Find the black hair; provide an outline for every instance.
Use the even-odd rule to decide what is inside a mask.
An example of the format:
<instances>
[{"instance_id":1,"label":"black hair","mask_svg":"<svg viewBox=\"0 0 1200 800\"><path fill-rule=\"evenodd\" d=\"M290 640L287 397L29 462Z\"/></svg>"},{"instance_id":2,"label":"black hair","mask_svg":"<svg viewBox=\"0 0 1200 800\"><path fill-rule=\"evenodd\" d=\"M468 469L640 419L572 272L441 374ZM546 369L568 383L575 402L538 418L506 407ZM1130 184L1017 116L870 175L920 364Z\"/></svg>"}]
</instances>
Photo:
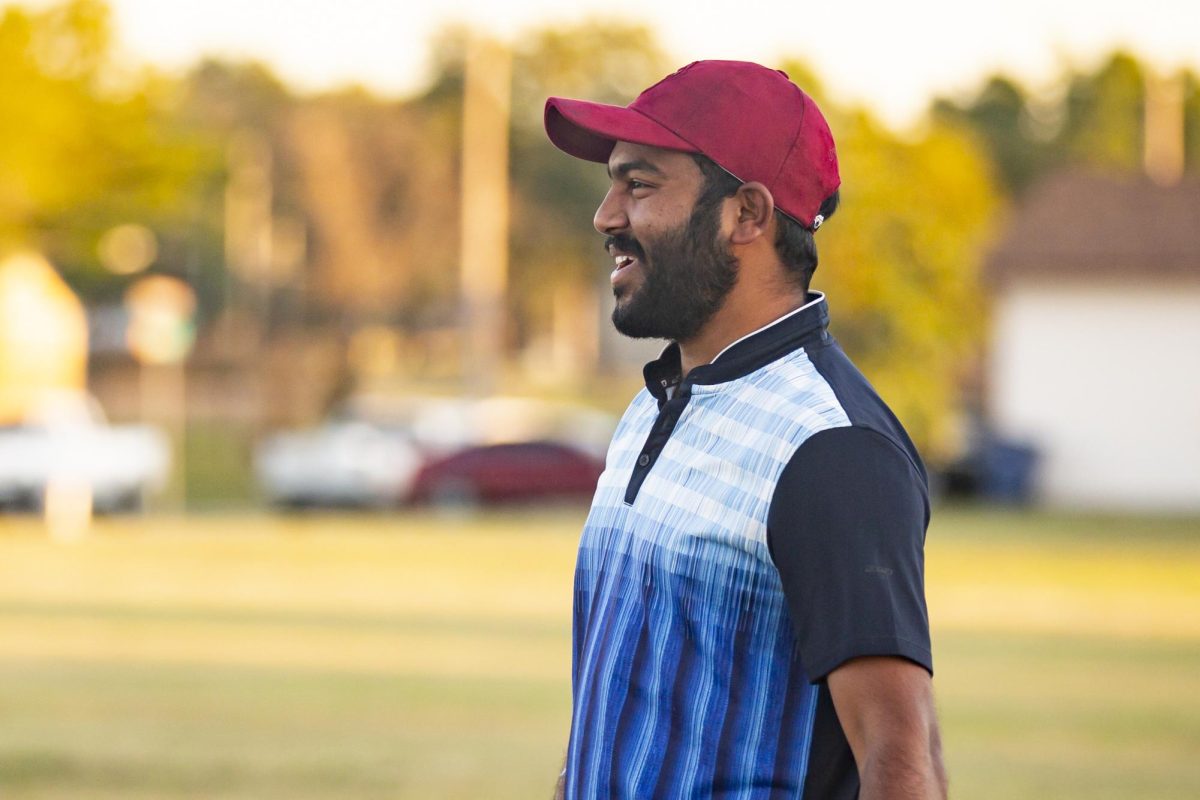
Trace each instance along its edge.
<instances>
[{"instance_id":1,"label":"black hair","mask_svg":"<svg viewBox=\"0 0 1200 800\"><path fill-rule=\"evenodd\" d=\"M815 229L807 228L776 208L777 231L774 245L779 258L801 288L807 291L811 278L817 267L818 257L813 233ZM699 208L733 195L743 183L703 154L691 154L705 179L697 203ZM818 212L826 220L837 210L841 194L836 190L822 204Z\"/></svg>"}]
</instances>

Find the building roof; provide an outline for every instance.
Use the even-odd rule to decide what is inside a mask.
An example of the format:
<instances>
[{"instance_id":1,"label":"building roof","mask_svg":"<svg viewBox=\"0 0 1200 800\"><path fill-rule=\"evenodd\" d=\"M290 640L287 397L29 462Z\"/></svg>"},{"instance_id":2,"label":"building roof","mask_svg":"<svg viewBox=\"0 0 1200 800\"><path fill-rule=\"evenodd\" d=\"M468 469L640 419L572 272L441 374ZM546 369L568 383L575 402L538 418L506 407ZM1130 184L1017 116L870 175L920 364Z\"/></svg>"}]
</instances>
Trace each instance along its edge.
<instances>
[{"instance_id":1,"label":"building roof","mask_svg":"<svg viewBox=\"0 0 1200 800\"><path fill-rule=\"evenodd\" d=\"M1163 187L1140 175L1121 177L1079 170L1055 173L1034 186L1016 209L1004 235L987 260L986 273L990 281L1000 283L1032 276L1080 279L1103 276L1123 276L1136 279L1178 277L1200 278L1200 181L1192 177L1172 186Z\"/></svg>"}]
</instances>

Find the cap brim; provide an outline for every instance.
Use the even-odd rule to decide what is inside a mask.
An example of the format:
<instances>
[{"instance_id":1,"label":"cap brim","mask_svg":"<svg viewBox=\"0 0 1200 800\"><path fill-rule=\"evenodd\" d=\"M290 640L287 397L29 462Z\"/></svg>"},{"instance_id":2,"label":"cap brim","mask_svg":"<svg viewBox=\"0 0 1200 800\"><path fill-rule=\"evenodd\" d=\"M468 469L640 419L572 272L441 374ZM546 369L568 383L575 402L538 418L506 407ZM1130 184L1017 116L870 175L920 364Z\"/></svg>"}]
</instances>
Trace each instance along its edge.
<instances>
[{"instance_id":1,"label":"cap brim","mask_svg":"<svg viewBox=\"0 0 1200 800\"><path fill-rule=\"evenodd\" d=\"M606 163L616 142L622 141L688 152L699 152L697 148L640 112L631 108L571 99L552 97L546 101L544 120L547 135L556 147L577 158L600 163Z\"/></svg>"}]
</instances>

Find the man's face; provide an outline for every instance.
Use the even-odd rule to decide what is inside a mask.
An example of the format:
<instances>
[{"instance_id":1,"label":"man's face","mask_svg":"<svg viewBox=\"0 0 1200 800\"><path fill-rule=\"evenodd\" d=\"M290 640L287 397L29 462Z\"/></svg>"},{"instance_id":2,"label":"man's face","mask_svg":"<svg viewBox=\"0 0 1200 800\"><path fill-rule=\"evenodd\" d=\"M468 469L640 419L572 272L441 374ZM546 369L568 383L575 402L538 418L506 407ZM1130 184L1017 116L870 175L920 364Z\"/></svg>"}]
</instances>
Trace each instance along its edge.
<instances>
[{"instance_id":1,"label":"man's face","mask_svg":"<svg viewBox=\"0 0 1200 800\"><path fill-rule=\"evenodd\" d=\"M720 308L737 278L737 263L721 234L722 200L697 203L705 179L689 154L621 142L614 149L608 164L612 184L594 219L596 229L607 237L604 244L616 263L611 279L616 303L612 317L616 330L635 338L660 338L685 341L696 335Z\"/></svg>"}]
</instances>

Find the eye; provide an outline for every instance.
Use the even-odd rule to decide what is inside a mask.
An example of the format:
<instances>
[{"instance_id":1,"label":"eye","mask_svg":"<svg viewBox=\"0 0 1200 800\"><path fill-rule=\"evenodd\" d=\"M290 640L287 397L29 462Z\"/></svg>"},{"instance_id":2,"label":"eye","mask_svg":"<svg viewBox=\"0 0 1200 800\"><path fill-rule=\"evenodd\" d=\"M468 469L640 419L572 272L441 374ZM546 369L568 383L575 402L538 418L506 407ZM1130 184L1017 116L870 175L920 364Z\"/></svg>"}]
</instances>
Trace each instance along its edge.
<instances>
[{"instance_id":1,"label":"eye","mask_svg":"<svg viewBox=\"0 0 1200 800\"><path fill-rule=\"evenodd\" d=\"M635 179L631 179L628 183L629 187L631 191L635 191L639 189L647 189L651 188L649 184L647 184Z\"/></svg>"}]
</instances>

